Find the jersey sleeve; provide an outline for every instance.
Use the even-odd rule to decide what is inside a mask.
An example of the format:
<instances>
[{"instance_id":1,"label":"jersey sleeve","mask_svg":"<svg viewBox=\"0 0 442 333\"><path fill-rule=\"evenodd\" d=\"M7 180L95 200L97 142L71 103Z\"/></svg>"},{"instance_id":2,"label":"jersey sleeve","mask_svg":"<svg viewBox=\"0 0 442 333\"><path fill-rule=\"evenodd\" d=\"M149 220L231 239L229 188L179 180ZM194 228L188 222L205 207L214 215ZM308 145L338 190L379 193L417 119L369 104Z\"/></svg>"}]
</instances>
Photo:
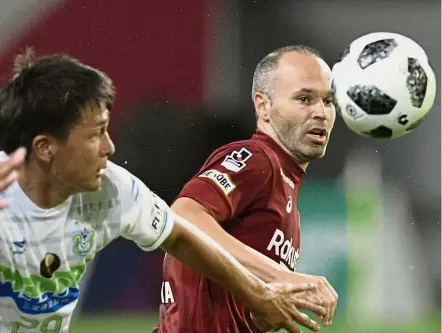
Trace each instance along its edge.
<instances>
[{"instance_id":1,"label":"jersey sleeve","mask_svg":"<svg viewBox=\"0 0 442 333\"><path fill-rule=\"evenodd\" d=\"M126 171L126 175L120 185L124 187L121 191L122 195L121 230L120 232L122 237L134 241L142 250L149 251L157 249L165 240L169 235L173 227L174 221L174 214L167 204L147 187L141 180Z\"/></svg>"},{"instance_id":2,"label":"jersey sleeve","mask_svg":"<svg viewBox=\"0 0 442 333\"><path fill-rule=\"evenodd\" d=\"M216 151L211 155L197 175L190 180L184 187L178 197L187 197L192 199L204 206L219 223L229 220L240 214L246 209L250 207L261 198L269 193L270 179L273 173L269 158L262 149L250 144L241 146L237 145L233 145L225 146Z\"/></svg>"}]
</instances>

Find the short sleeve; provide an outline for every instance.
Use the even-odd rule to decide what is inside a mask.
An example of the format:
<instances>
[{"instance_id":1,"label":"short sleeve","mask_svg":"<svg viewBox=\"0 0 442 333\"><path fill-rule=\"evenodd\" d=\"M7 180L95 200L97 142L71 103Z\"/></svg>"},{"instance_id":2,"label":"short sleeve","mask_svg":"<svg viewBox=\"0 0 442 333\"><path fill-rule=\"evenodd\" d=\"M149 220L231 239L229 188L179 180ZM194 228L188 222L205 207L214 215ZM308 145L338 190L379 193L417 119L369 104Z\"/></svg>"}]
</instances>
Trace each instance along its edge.
<instances>
[{"instance_id":1,"label":"short sleeve","mask_svg":"<svg viewBox=\"0 0 442 333\"><path fill-rule=\"evenodd\" d=\"M272 175L272 169L270 161L265 152L261 148L250 144L241 145L232 145L225 146L216 151L211 155L197 175L190 180L184 187L179 196L191 198L204 206L219 223L231 219L240 214L246 209L250 207L262 197L269 193L270 179Z\"/></svg>"},{"instance_id":2,"label":"short sleeve","mask_svg":"<svg viewBox=\"0 0 442 333\"><path fill-rule=\"evenodd\" d=\"M130 173L130 184L125 184L131 188L125 189L126 196L124 199L124 210L122 213L122 225L121 236L125 238L133 241L142 249L146 251L151 251L157 249L165 240L169 235L173 227L174 219L173 212L164 201L149 189L146 185Z\"/></svg>"}]
</instances>

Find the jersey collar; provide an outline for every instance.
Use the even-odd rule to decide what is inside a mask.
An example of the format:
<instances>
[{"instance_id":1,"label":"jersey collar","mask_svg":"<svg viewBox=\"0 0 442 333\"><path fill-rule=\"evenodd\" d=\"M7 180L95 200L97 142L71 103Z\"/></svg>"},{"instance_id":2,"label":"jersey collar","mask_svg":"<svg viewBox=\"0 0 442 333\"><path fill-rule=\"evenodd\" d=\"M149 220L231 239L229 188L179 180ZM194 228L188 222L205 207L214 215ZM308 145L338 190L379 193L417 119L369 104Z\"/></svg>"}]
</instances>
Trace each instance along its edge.
<instances>
[{"instance_id":1,"label":"jersey collar","mask_svg":"<svg viewBox=\"0 0 442 333\"><path fill-rule=\"evenodd\" d=\"M257 140L263 141L275 151L276 151L278 155L284 160L284 164L288 166L291 171L299 178L302 178L305 174L305 172L299 165L292 156L287 153L278 143L269 136L263 132L258 129L252 137L252 139Z\"/></svg>"}]
</instances>

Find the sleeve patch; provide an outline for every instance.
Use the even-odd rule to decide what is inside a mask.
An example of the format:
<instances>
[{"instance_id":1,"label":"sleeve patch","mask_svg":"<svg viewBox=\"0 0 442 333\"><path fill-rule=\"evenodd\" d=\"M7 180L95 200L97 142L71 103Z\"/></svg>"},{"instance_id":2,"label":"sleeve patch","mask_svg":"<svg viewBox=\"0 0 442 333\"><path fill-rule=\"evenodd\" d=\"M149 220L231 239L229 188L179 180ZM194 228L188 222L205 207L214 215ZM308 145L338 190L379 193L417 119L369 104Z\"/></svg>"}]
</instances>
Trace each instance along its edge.
<instances>
[{"instance_id":1,"label":"sleeve patch","mask_svg":"<svg viewBox=\"0 0 442 333\"><path fill-rule=\"evenodd\" d=\"M152 192L153 202L154 205L153 210L153 214L151 222L151 227L154 232L158 235L161 235L167 223L167 211L168 207L165 204L156 194Z\"/></svg>"},{"instance_id":2,"label":"sleeve patch","mask_svg":"<svg viewBox=\"0 0 442 333\"><path fill-rule=\"evenodd\" d=\"M200 175L197 177L206 178L207 178L214 182L224 193L225 195L229 195L235 188L235 184L231 181L230 176L226 174L213 169L204 172Z\"/></svg>"},{"instance_id":3,"label":"sleeve patch","mask_svg":"<svg viewBox=\"0 0 442 333\"><path fill-rule=\"evenodd\" d=\"M240 148L242 149L238 152L239 151L234 151L229 155L227 155L221 165L228 170L235 172L239 172L241 170L246 166L246 162L252 155L252 153L246 149L244 148Z\"/></svg>"}]
</instances>

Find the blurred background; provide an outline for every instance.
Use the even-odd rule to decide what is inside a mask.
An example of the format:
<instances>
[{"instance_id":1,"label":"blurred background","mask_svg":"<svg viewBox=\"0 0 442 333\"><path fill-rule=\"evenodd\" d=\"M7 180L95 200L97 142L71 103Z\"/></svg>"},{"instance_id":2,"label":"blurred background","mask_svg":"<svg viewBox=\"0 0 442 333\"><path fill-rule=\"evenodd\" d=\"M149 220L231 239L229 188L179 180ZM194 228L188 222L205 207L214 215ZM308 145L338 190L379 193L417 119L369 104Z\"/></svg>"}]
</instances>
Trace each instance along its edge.
<instances>
[{"instance_id":1,"label":"blurred background","mask_svg":"<svg viewBox=\"0 0 442 333\"><path fill-rule=\"evenodd\" d=\"M275 48L292 44L306 44L318 49L330 66L352 40L366 33L377 31L397 32L412 38L425 48L440 85L441 33L441 3L435 0L352 0L247 1L235 0L149 0L118 1L114 0L1 0L0 5L0 78L2 82L10 76L13 56L32 45L38 54L66 53L109 74L117 87L117 101L111 117L111 132L118 148L113 160L138 176L153 190L171 204L185 182L194 175L212 150L230 141L251 137L255 128L253 107L250 96L253 71L259 60ZM298 271L326 276L341 296L337 315L331 327L323 328L322 332L440 332L441 270L441 200L440 91L438 86L437 102L425 122L407 137L386 141L360 138L347 129L341 119L337 120L326 157L309 167L299 201L302 224L301 258ZM162 279L162 252L144 253L133 244L122 239L115 241L99 255L89 268L83 281L82 297L71 332L148 332L155 325Z\"/></svg>"}]
</instances>

